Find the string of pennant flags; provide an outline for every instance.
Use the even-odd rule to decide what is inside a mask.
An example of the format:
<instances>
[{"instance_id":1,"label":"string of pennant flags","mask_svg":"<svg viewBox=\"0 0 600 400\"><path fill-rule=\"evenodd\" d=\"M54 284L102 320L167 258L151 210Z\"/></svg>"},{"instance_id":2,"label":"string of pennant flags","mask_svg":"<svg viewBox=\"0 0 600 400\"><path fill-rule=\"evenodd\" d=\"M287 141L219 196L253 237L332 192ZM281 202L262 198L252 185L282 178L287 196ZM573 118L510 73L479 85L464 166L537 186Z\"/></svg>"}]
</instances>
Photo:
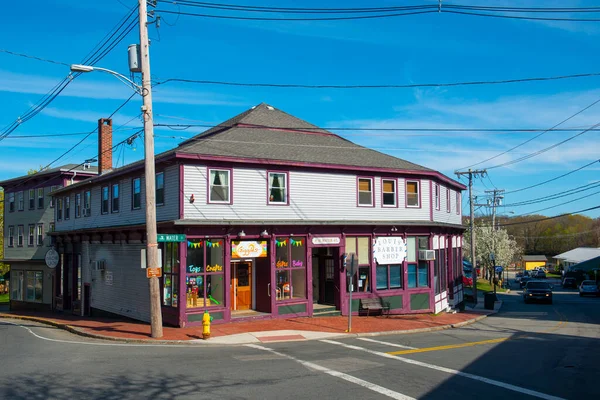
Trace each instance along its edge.
<instances>
[{"instance_id":1,"label":"string of pennant flags","mask_svg":"<svg viewBox=\"0 0 600 400\"><path fill-rule=\"evenodd\" d=\"M291 238L289 239L290 245L294 246L299 247L303 245L303 241L301 240L295 240ZM276 246L278 247L282 247L287 246L287 239L285 240L276 240Z\"/></svg>"},{"instance_id":2,"label":"string of pennant flags","mask_svg":"<svg viewBox=\"0 0 600 400\"><path fill-rule=\"evenodd\" d=\"M195 249L195 248L199 248L203 246L204 241L193 242L191 241L187 241L187 247ZM210 248L215 247L221 247L221 241L217 241L213 242L211 241L206 241L206 247Z\"/></svg>"}]
</instances>

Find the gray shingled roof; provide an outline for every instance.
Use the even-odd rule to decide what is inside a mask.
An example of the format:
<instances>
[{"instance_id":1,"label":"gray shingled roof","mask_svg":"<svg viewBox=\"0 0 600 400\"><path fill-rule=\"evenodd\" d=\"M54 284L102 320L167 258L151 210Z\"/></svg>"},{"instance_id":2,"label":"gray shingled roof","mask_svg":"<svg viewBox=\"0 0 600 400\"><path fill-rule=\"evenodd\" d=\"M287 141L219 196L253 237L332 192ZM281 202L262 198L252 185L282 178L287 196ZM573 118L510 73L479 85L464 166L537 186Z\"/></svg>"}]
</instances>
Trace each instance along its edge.
<instances>
[{"instance_id":1,"label":"gray shingled roof","mask_svg":"<svg viewBox=\"0 0 600 400\"><path fill-rule=\"evenodd\" d=\"M279 161L340 165L347 166L426 171L431 171L431 169L355 144L333 133L327 131L266 104L263 103L238 115L223 123L181 143L175 151L179 153L185 153Z\"/></svg>"},{"instance_id":2,"label":"gray shingled roof","mask_svg":"<svg viewBox=\"0 0 600 400\"><path fill-rule=\"evenodd\" d=\"M547 261L547 257L544 255L525 255L521 257L523 261Z\"/></svg>"},{"instance_id":3,"label":"gray shingled roof","mask_svg":"<svg viewBox=\"0 0 600 400\"><path fill-rule=\"evenodd\" d=\"M6 181L0 181L0 186L9 185L20 181L26 179L32 179L62 172L82 172L90 174L97 174L98 168L94 166L88 168L84 168L83 164L66 164L61 166L44 170L30 175L25 175L5 180Z\"/></svg>"}]
</instances>

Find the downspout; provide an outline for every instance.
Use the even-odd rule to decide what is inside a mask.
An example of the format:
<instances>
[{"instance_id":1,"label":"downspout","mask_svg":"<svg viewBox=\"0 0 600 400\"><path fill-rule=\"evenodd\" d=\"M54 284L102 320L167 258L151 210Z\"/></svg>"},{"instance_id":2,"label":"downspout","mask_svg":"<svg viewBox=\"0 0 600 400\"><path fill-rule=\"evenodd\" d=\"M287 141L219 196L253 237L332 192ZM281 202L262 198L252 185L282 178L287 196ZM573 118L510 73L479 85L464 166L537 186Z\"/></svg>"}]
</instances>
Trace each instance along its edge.
<instances>
[{"instance_id":1,"label":"downspout","mask_svg":"<svg viewBox=\"0 0 600 400\"><path fill-rule=\"evenodd\" d=\"M73 171L73 176L71 178L71 185L75 184L74 183L74 178L76 177L77 171Z\"/></svg>"}]
</instances>

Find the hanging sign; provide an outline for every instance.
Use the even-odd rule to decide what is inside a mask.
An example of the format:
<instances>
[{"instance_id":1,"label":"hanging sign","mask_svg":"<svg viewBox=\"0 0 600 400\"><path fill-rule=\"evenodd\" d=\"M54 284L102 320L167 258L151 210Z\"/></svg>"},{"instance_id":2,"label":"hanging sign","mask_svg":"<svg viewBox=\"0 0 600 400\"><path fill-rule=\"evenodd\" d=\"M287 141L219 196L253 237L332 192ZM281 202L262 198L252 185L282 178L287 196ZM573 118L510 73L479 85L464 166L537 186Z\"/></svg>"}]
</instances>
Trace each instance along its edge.
<instances>
[{"instance_id":1,"label":"hanging sign","mask_svg":"<svg viewBox=\"0 0 600 400\"><path fill-rule=\"evenodd\" d=\"M267 257L268 241L232 241L232 250L231 254L232 258L260 258Z\"/></svg>"},{"instance_id":2,"label":"hanging sign","mask_svg":"<svg viewBox=\"0 0 600 400\"><path fill-rule=\"evenodd\" d=\"M373 260L379 264L393 264L402 263L405 259L407 255L407 247L405 242L402 237L380 237L373 239Z\"/></svg>"}]
</instances>

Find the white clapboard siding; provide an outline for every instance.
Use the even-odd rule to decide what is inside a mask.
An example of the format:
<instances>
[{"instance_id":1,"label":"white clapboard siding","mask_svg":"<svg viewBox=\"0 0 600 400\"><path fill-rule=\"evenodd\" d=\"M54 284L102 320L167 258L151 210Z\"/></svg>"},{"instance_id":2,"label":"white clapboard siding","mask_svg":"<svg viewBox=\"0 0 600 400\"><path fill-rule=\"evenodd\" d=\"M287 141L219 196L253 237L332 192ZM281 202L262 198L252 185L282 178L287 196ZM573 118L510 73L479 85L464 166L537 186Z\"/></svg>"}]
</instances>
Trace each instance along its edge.
<instances>
[{"instance_id":1,"label":"white clapboard siding","mask_svg":"<svg viewBox=\"0 0 600 400\"><path fill-rule=\"evenodd\" d=\"M149 294L148 281L145 270L140 267L141 260L140 252L145 246L130 244L93 244L83 243L82 260L83 278L91 283L91 307L97 309L136 319L149 322L150 318ZM93 269L94 261L105 260L105 271L97 271Z\"/></svg>"},{"instance_id":2,"label":"white clapboard siding","mask_svg":"<svg viewBox=\"0 0 600 400\"><path fill-rule=\"evenodd\" d=\"M132 177L116 179L92 186L91 191L91 216L75 218L75 193L82 193L82 206L84 190L89 190L90 186L85 186L74 192L69 192L71 207L69 220L56 221L56 231L62 231L117 226L145 224L145 183L141 172L141 208L132 210ZM179 218L179 166L175 165L167 167L164 171L165 193L165 204L156 208L157 221L175 220ZM119 212L115 213L110 212L106 214L101 214L101 187L108 185L111 191L111 185L118 182L120 186L120 206Z\"/></svg>"},{"instance_id":3,"label":"white clapboard siding","mask_svg":"<svg viewBox=\"0 0 600 400\"><path fill-rule=\"evenodd\" d=\"M447 212L447 187L440 183L440 210L436 210L434 201L433 208L433 221L438 222L452 224L462 224L462 211L459 207L459 214L456 213L456 190L452 189L450 191L450 212ZM432 187L432 192L436 189Z\"/></svg>"},{"instance_id":4,"label":"white clapboard siding","mask_svg":"<svg viewBox=\"0 0 600 400\"><path fill-rule=\"evenodd\" d=\"M398 179L398 194L399 206L395 208L381 207L381 176L374 176L375 207L357 207L357 176L353 174L295 171L289 172L289 188L290 206L267 205L267 169L237 168L233 170L233 204L210 204L207 200L207 167L187 165L184 168L184 218L188 219L264 220L279 220L370 221L430 220L430 196L429 181L421 180L421 208L405 208L404 179ZM193 193L195 200L192 204L189 200Z\"/></svg>"}]
</instances>

